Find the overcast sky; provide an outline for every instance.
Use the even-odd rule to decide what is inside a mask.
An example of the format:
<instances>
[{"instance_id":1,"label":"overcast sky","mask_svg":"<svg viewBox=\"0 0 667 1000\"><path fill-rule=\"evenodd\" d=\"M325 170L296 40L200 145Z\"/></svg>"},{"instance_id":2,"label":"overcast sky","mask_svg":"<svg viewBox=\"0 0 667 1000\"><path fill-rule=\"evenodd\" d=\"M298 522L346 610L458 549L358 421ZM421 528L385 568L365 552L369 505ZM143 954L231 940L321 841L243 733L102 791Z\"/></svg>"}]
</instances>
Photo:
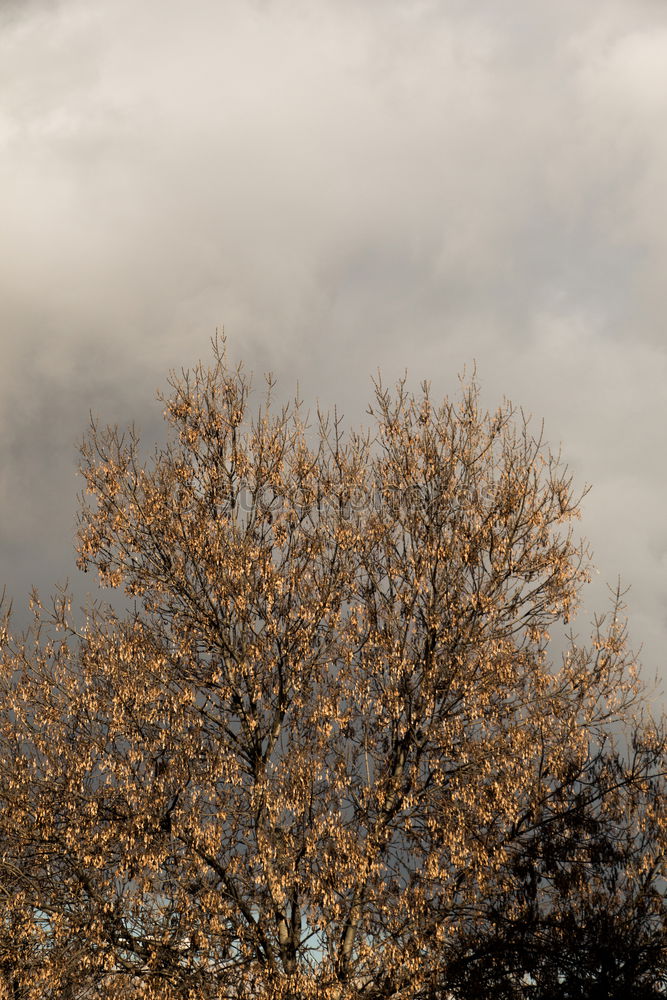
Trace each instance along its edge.
<instances>
[{"instance_id":1,"label":"overcast sky","mask_svg":"<svg viewBox=\"0 0 667 1000\"><path fill-rule=\"evenodd\" d=\"M632 637L642 648L646 673L667 675L667 530L665 518L667 382L667 8L663 0L491 0L2 0L0 7L0 578L21 605L32 582L47 592L67 576L73 583L77 447L92 409L106 422L136 420L149 442L159 433L160 411L153 398L168 370L206 358L214 329L224 326L234 355L258 374L272 367L286 392L298 381L306 398L341 404L351 423L363 412L377 367L391 381L407 368L414 387L427 376L439 396L458 391L457 374L475 360L486 400L493 405L506 395L545 422L546 436L567 458L580 484L592 483L582 522L600 572L585 602L592 611L619 573L627 585Z\"/></svg>"}]
</instances>

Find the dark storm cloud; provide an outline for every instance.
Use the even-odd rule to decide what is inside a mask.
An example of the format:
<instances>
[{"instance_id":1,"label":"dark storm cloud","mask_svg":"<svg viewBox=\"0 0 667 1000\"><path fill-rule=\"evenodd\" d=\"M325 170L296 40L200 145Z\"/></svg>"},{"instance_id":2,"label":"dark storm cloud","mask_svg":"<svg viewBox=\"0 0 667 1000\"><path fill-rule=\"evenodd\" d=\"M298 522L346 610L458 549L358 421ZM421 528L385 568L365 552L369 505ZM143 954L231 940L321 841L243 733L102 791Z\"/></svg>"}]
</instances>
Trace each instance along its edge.
<instances>
[{"instance_id":1,"label":"dark storm cloud","mask_svg":"<svg viewBox=\"0 0 667 1000\"><path fill-rule=\"evenodd\" d=\"M632 581L633 630L655 668L664 645L667 535L663 523L665 423L665 309L667 141L663 126L667 100L667 18L662 4L608 1L547 4L502 0L484 6L460 2L263 2L67 0L7 7L0 42L0 125L3 234L0 275L3 363L0 373L1 574L18 594L33 580L45 588L71 571L75 450L91 408L110 421L135 417L150 437L158 433L159 409L151 402L169 367L189 364L207 352L208 337L224 323L235 354L259 372L270 365L288 388L298 379L306 397L341 403L351 418L363 412L371 374L380 366L389 380L408 368L415 383L427 375L438 392L456 391L456 373L476 359L486 398L493 403L505 393L545 420L548 438L563 447L579 479L594 482L583 520L604 579Z\"/></svg>"}]
</instances>

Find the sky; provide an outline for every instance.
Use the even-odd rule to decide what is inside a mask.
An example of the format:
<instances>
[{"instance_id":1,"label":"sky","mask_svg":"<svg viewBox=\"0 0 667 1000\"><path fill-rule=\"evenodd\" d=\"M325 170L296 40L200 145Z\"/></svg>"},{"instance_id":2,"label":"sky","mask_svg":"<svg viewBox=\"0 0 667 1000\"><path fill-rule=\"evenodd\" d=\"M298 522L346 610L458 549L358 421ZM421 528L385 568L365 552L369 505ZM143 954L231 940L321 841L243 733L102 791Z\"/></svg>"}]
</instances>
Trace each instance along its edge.
<instances>
[{"instance_id":1,"label":"sky","mask_svg":"<svg viewBox=\"0 0 667 1000\"><path fill-rule=\"evenodd\" d=\"M362 418L378 368L389 383L407 371L410 386L430 378L434 396L457 394L459 373L475 365L485 401L493 407L507 396L545 426L545 437L568 463L579 485L591 484L581 519L598 570L584 597L584 615L605 607L607 585L626 584L630 632L648 679L667 681L667 531L665 519L667 379L667 7L663 0L492 0L1 0L0 28L0 577L20 612L31 584L47 594L64 579L81 589L74 563L78 448L92 411L104 423L135 421L148 445L160 435L161 410L154 397L169 371L210 357L210 337L224 327L232 357L243 361L261 387L263 371L272 369L285 391L343 411L350 426Z\"/></svg>"}]
</instances>

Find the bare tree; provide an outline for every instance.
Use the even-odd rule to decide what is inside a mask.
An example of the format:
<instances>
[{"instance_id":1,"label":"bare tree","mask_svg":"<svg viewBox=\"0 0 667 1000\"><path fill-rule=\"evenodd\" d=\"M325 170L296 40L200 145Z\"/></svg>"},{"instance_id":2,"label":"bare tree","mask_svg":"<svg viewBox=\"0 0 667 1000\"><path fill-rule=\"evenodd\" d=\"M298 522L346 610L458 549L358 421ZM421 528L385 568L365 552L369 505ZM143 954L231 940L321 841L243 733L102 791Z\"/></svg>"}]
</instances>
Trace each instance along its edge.
<instances>
[{"instance_id":1,"label":"bare tree","mask_svg":"<svg viewBox=\"0 0 667 1000\"><path fill-rule=\"evenodd\" d=\"M82 626L71 621L66 594L47 613L35 602L35 628L3 644L5 704L2 714L2 839L13 865L40 856L30 890L0 899L6 929L14 918L29 926L40 976L23 974L17 951L5 946L21 998L62 997L76 949L80 997L237 998L345 1000L445 996L467 929L516 885L518 853L560 813L567 815L594 746L604 744L630 715L640 696L618 613L597 629L589 648L571 643L563 657L550 658L550 633L570 617L587 576L586 551L571 529L580 504L567 471L510 403L484 413L475 386L464 386L459 402L432 403L427 385L417 396L377 384L370 432L344 435L340 422L323 415L309 428L297 404L274 413L270 394L252 417L250 383L242 369L230 370L217 343L213 364L172 378L164 404L171 442L144 460L136 434L93 425L82 451L86 493L81 510L78 564L133 598L134 610L121 616L106 608L89 609ZM650 766L659 771L663 745L658 737Z\"/></svg>"}]
</instances>

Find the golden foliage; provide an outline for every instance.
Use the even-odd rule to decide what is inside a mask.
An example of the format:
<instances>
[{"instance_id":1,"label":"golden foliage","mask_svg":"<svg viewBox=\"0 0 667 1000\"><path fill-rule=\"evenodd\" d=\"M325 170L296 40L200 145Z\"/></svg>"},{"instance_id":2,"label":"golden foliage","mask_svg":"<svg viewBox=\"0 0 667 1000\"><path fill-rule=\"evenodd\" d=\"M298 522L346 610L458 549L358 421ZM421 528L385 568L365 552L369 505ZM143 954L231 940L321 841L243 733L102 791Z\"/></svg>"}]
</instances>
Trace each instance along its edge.
<instances>
[{"instance_id":1,"label":"golden foliage","mask_svg":"<svg viewBox=\"0 0 667 1000\"><path fill-rule=\"evenodd\" d=\"M6 638L3 647L0 905L5 932L0 971L7 1000L67 997L205 998L423 998L446 971L452 941L487 902L509 890L516 853L528 831L568 811L575 782L639 697L618 614L599 624L590 649L570 644L560 664L548 658L550 631L571 616L588 573L585 550L571 530L580 506L566 469L509 403L491 415L481 410L476 386L464 386L459 403L434 404L425 385L418 397L377 384L370 433L344 435L339 421L321 415L313 428L304 423L298 404L275 412L270 395L251 417L249 380L241 369L230 370L218 344L213 364L173 378L163 406L172 441L145 461L135 434L93 426L82 451L86 493L80 515L79 566L135 599L135 611L121 618L107 609L91 609L80 628L71 622L66 596L57 600L51 617L36 603L34 630L22 639Z\"/></svg>"}]
</instances>

